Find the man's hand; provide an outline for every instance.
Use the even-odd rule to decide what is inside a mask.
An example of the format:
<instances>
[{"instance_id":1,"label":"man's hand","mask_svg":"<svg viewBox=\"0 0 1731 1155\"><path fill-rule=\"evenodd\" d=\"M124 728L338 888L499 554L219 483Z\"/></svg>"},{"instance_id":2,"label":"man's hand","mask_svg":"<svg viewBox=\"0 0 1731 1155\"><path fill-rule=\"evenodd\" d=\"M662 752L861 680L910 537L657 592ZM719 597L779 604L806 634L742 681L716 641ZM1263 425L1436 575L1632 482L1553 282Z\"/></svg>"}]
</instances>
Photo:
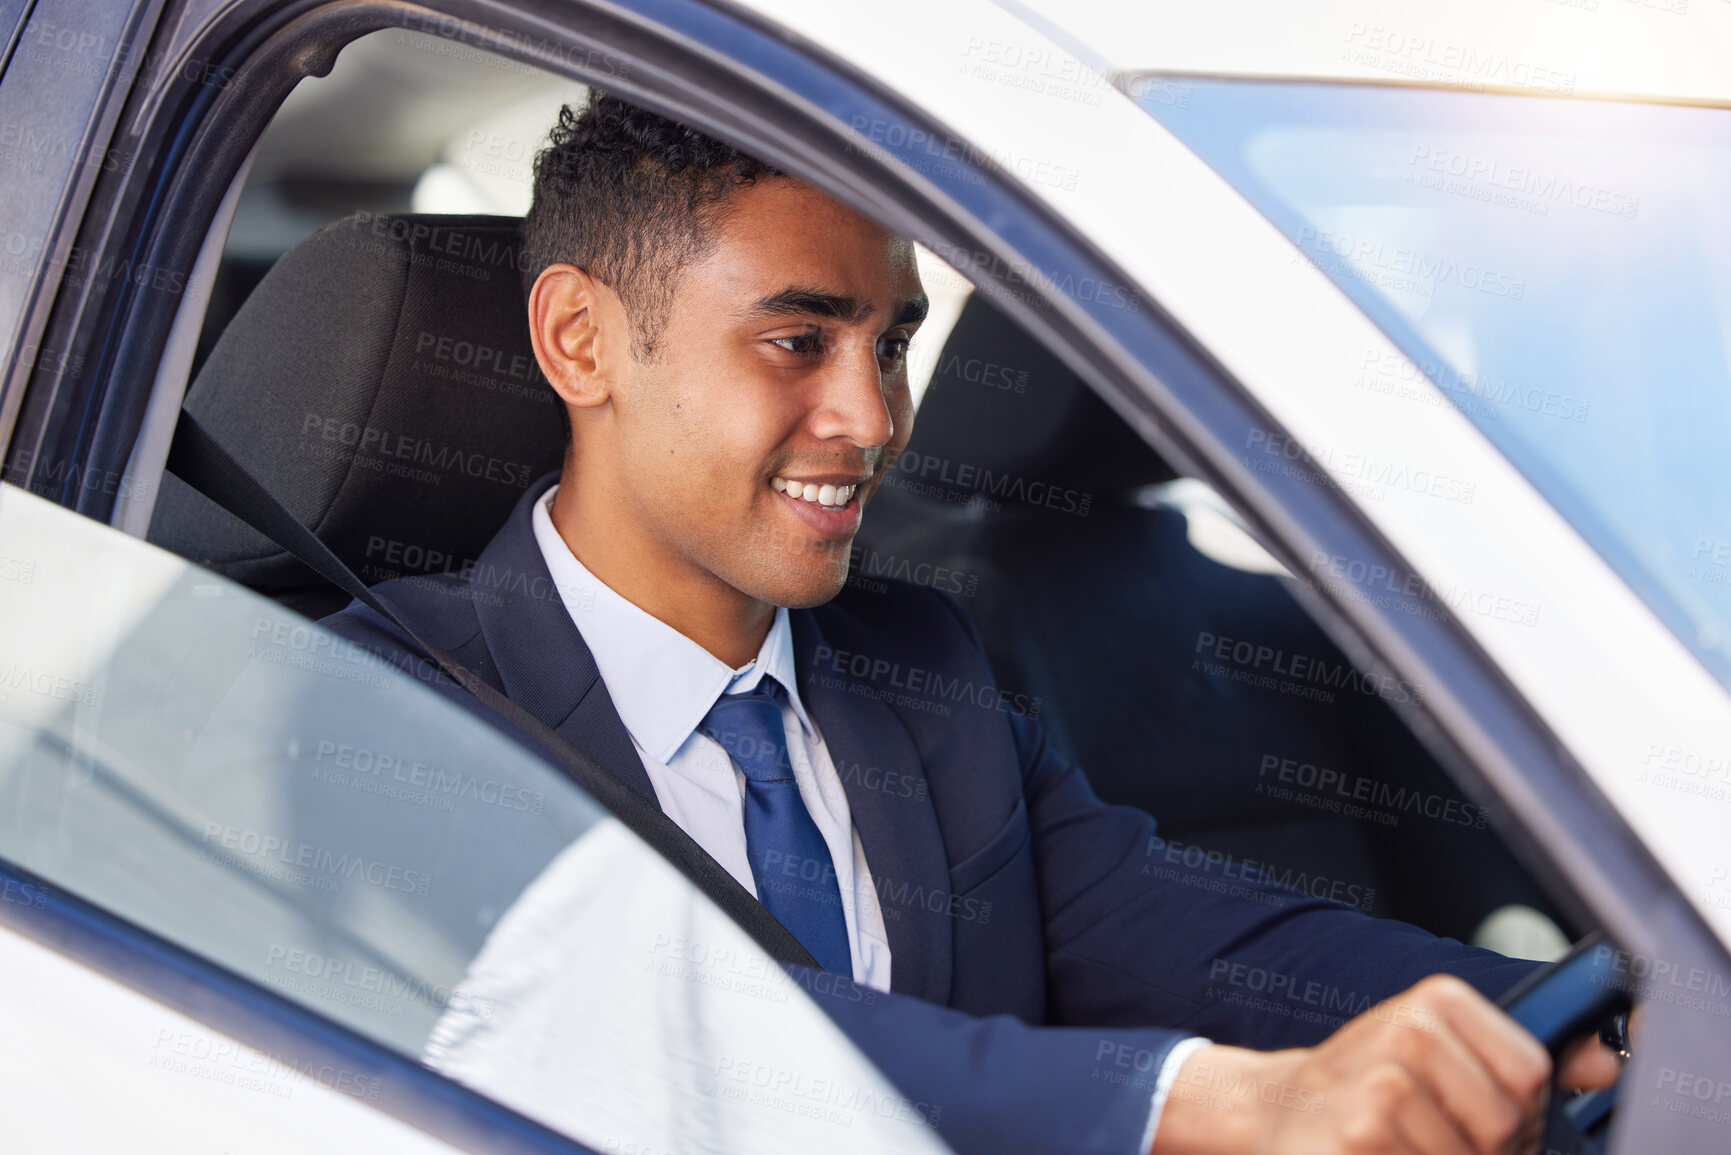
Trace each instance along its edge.
<instances>
[{"instance_id":1,"label":"man's hand","mask_svg":"<svg viewBox=\"0 0 1731 1155\"><path fill-rule=\"evenodd\" d=\"M1222 1045L1205 1048L1188 1057L1172 1087L1156 1135L1152 1155L1310 1155L1321 1152L1421 1155L1507 1155L1532 1149L1539 1141L1552 1064L1543 1046L1466 983L1450 976L1433 976L1348 1022L1324 1043L1312 1048L1265 1053ZM1583 1090L1608 1085L1617 1077L1618 1061L1602 1043L1590 1039L1565 1056L1561 1084Z\"/></svg>"}]
</instances>

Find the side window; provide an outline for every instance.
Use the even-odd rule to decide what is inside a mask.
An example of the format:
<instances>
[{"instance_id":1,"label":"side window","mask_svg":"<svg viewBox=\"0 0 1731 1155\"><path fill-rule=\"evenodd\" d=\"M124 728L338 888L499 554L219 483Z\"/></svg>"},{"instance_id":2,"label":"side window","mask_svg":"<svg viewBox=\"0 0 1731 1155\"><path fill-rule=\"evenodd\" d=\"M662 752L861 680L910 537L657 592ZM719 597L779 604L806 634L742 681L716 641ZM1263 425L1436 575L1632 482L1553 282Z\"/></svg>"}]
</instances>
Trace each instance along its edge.
<instances>
[{"instance_id":1,"label":"side window","mask_svg":"<svg viewBox=\"0 0 1731 1155\"><path fill-rule=\"evenodd\" d=\"M0 617L0 858L390 1047L470 1084L598 1149L672 1149L738 1132L762 1138L760 1149L937 1150L937 1140L784 973L680 875L548 765L430 689L296 614L209 572L9 485L0 486ZM750 1072L773 1056L833 1079L850 1093L819 1112L793 1112L778 1098L751 1094ZM547 952L567 966L553 1004L530 993ZM557 1097L534 1093L536 1065L548 1053L562 1057Z\"/></svg>"}]
</instances>

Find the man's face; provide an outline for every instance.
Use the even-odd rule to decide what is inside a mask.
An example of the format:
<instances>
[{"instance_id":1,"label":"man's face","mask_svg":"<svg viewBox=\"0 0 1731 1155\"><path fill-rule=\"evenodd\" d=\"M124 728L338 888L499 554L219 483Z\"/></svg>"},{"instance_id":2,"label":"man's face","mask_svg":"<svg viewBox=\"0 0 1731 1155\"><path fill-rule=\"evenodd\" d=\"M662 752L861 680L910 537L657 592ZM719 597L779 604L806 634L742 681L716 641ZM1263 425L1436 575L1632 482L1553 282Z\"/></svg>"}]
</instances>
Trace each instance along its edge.
<instances>
[{"instance_id":1,"label":"man's face","mask_svg":"<svg viewBox=\"0 0 1731 1155\"><path fill-rule=\"evenodd\" d=\"M669 580L716 580L759 601L793 607L821 604L841 590L863 508L911 433L912 407L907 376L907 345L926 309L911 244L808 186L778 177L733 190L711 255L682 269L650 362L632 359L612 388L608 462L624 473L611 488L629 505L621 510L643 537L635 554Z\"/></svg>"}]
</instances>

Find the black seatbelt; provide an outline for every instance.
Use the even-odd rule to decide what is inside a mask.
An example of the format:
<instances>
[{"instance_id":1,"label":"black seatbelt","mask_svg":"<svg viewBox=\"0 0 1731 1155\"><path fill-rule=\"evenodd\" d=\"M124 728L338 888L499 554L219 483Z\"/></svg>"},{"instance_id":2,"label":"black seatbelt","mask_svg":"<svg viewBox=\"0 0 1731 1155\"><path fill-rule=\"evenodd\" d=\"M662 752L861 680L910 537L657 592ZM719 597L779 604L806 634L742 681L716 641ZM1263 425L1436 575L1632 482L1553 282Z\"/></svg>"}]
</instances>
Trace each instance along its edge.
<instances>
[{"instance_id":1,"label":"black seatbelt","mask_svg":"<svg viewBox=\"0 0 1731 1155\"><path fill-rule=\"evenodd\" d=\"M556 759L566 775L674 866L706 896L748 932L765 951L779 961L817 968L817 961L778 920L685 831L663 813L655 803L618 778L553 729L426 640L238 462L189 412L181 412L166 465L170 472L402 630L446 675L497 713L523 730Z\"/></svg>"}]
</instances>

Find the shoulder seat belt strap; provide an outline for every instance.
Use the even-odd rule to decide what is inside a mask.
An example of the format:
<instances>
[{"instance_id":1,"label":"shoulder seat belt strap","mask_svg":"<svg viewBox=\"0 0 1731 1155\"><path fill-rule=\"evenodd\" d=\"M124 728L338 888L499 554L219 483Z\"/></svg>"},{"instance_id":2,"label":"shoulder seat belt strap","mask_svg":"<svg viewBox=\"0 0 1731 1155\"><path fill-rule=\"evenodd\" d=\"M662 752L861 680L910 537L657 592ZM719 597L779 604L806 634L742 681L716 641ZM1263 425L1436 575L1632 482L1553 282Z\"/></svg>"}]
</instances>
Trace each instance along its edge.
<instances>
[{"instance_id":1,"label":"shoulder seat belt strap","mask_svg":"<svg viewBox=\"0 0 1731 1155\"><path fill-rule=\"evenodd\" d=\"M656 806L553 729L426 640L383 599L379 598L345 563L237 461L189 412L181 411L167 464L170 472L402 630L449 678L530 736L550 754L567 776L671 863L704 894L743 927L770 956L782 962L817 968L817 961L768 910L691 837Z\"/></svg>"}]
</instances>

